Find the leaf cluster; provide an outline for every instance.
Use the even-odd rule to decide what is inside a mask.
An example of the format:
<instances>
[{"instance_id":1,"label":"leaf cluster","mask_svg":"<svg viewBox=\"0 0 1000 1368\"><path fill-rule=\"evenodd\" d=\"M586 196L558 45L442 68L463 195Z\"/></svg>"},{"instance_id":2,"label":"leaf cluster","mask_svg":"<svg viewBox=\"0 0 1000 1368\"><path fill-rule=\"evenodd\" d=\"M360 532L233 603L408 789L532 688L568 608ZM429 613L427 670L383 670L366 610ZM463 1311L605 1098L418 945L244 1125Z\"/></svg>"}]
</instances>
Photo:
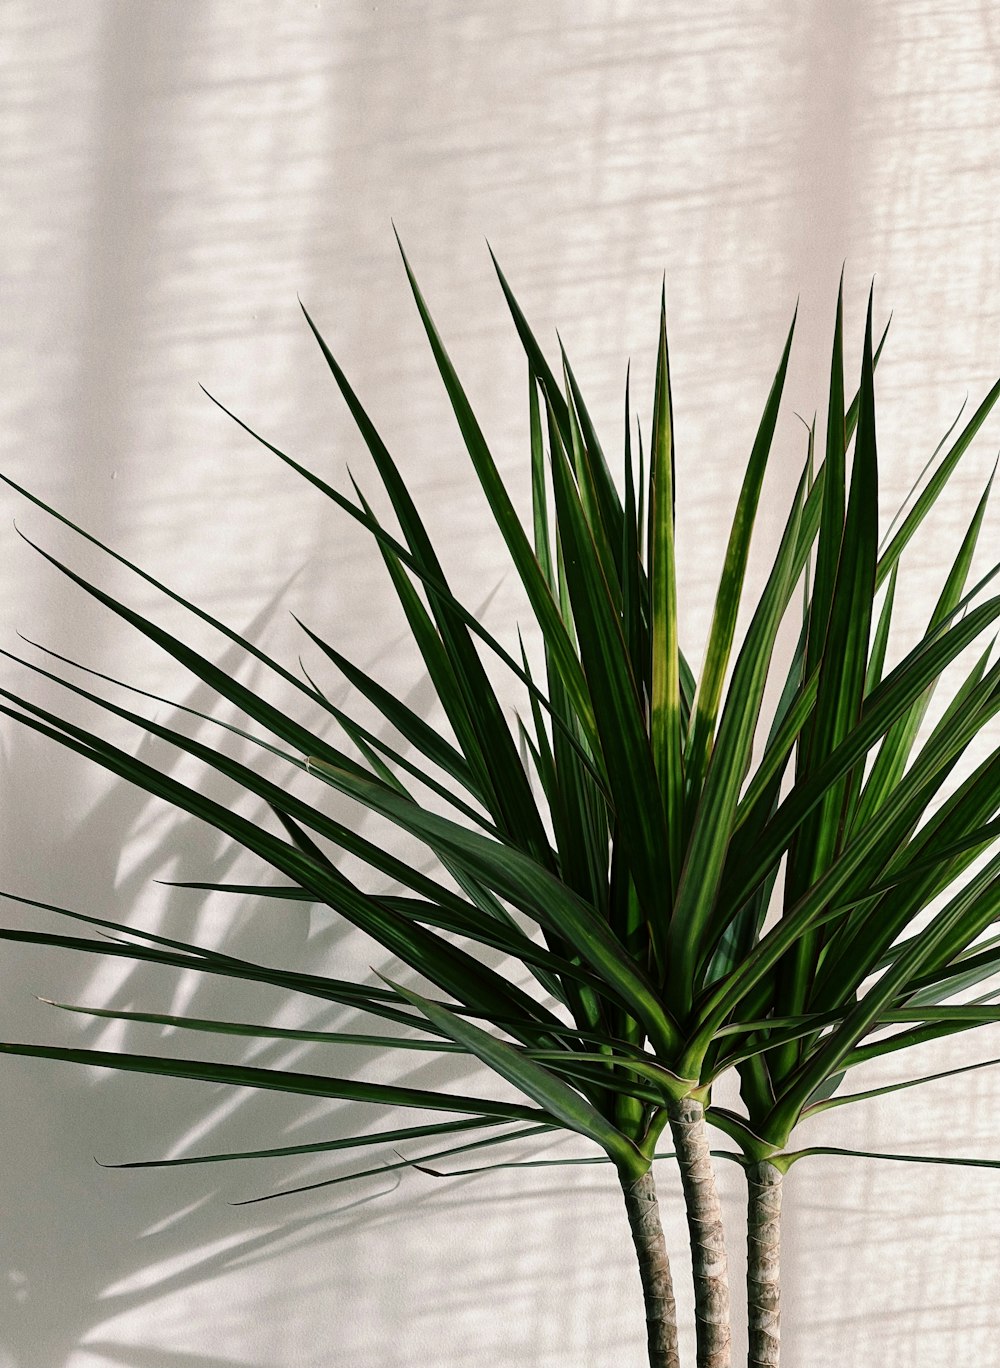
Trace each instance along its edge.
<instances>
[{"instance_id":1,"label":"leaf cluster","mask_svg":"<svg viewBox=\"0 0 1000 1368\"><path fill-rule=\"evenodd\" d=\"M467 453L529 603L542 668L489 632L454 594L400 469L312 318L304 316L372 459L396 523L388 527L354 481L352 498L239 421L240 425L373 536L448 726L439 731L309 625L300 624L318 660L384 720L378 733L258 647L106 546L103 550L235 644L309 708L309 725L41 548L39 554L84 592L156 644L240 715L240 724L196 714L268 754L289 776L288 783L58 672L17 656L10 659L191 757L253 796L266 816L254 821L22 693L0 688L0 712L243 845L283 882L192 887L322 904L370 937L418 978L361 983L277 969L61 907L48 909L97 930L99 938L4 928L0 937L270 985L379 1018L380 1033L319 1032L60 1004L73 1012L212 1033L463 1054L503 1077L524 1103L205 1061L9 1043L0 1049L79 1063L452 1114L448 1121L251 1152L275 1156L447 1136L431 1159L564 1129L588 1138L629 1178L648 1169L671 1103L696 1096L746 1161L793 1162L788 1139L802 1118L891 1089L839 1093L848 1070L870 1059L995 1020L1000 938L986 936L1000 912L1000 747L946 791L965 754L1000 710L1000 664L989 662L1000 597L969 581L989 488L976 507L922 636L886 669L901 558L1000 395L1000 380L932 458L933 469L880 547L874 377L878 360L869 298L859 387L846 402L842 298L838 299L823 448L810 428L805 459L762 592L745 606L747 562L792 348L793 319L752 446L731 527L700 674L681 650L676 558L675 437L665 299L661 300L652 424L644 441L627 388L620 482L613 476L565 351L553 372L498 266L496 270L527 360L532 522L525 530L404 254L407 278ZM417 841L436 858L430 875L325 811L330 787ZM977 643L980 652L931 729L924 720L942 675ZM486 667L488 657L518 682L525 703L513 731ZM739 1073L742 1113L711 1105L713 1083L731 1068ZM96 539L10 479L8 485L92 543ZM794 615L799 639L790 662L778 647L782 627ZM354 880L339 867L339 851L371 874ZM154 1163L208 1162L249 1156L216 1154ZM769 689L781 694L772 716L763 716Z\"/></svg>"}]
</instances>

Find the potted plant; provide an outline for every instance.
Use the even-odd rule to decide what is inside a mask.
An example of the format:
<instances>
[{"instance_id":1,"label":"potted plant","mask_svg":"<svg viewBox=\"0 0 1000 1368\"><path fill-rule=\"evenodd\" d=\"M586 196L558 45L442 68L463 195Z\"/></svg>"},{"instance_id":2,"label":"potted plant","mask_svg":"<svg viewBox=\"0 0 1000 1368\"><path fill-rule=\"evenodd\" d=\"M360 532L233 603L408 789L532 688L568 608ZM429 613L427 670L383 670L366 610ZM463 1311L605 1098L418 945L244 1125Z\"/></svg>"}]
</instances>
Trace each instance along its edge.
<instances>
[{"instance_id":1,"label":"potted plant","mask_svg":"<svg viewBox=\"0 0 1000 1368\"><path fill-rule=\"evenodd\" d=\"M799 1145L795 1128L805 1119L873 1094L844 1091L845 1076L864 1060L994 1021L1000 946L983 936L1000 913L1000 855L988 855L1000 830L1000 747L940 798L963 755L1000 709L1000 670L986 646L929 732L921 723L942 673L1000 617L1000 598L967 583L988 496L978 503L923 636L885 669L900 558L1000 395L999 381L954 440L884 546L879 547L872 303L870 297L859 387L848 404L844 384L842 300L838 300L821 457L813 427L776 556L742 641L736 631L751 537L792 345L792 323L745 470L699 676L692 673L678 639L673 422L665 302L661 306L651 435L635 434L627 384L621 482L613 476L567 357L554 374L498 267L529 372L531 531L524 530L404 255L409 282L468 454L529 601L545 664L533 672L524 645L490 635L452 591L398 466L308 312L305 317L373 459L399 528L386 527L356 484L352 498L263 438L257 438L374 537L449 727L442 733L303 623L317 663L336 670L391 728L391 744L259 647L135 569L267 668L318 719L308 725L37 546L42 557L243 713L248 727L198 714L313 780L311 799L226 753L37 663L20 662L238 784L269 814L254 821L22 694L2 689L2 713L214 828L258 857L283 883L196 886L322 904L368 935L405 968L359 981L281 970L67 909L56 911L115 936L98 939L3 928L1 937L258 982L369 1014L382 1031L362 1036L57 1003L70 1011L205 1032L457 1053L497 1073L523 1095L520 1102L202 1060L7 1043L4 1052L442 1114L446 1119L333 1138L317 1150L406 1144L396 1167L421 1167L562 1130L584 1137L617 1172L641 1276L651 1368L677 1368L676 1306L653 1175L660 1156L678 1163L691 1235L699 1368L731 1363L728 1261L712 1156L740 1163L748 1180L749 1364L778 1365L780 1181L792 1163L832 1148ZM329 787L419 841L437 858L429 875L325 812ZM495 658L523 689L524 711L512 732L483 663ZM798 644L789 663L775 646L787 614L800 614ZM714 1101L717 1080L735 1070L743 1109ZM774 716L762 720L765 686L778 670L784 683ZM337 850L368 866L370 880L353 880L338 866ZM8 480L27 499L72 528L67 518ZM322 729L332 718L345 739L335 745ZM712 1127L729 1143L711 1151Z\"/></svg>"}]
</instances>

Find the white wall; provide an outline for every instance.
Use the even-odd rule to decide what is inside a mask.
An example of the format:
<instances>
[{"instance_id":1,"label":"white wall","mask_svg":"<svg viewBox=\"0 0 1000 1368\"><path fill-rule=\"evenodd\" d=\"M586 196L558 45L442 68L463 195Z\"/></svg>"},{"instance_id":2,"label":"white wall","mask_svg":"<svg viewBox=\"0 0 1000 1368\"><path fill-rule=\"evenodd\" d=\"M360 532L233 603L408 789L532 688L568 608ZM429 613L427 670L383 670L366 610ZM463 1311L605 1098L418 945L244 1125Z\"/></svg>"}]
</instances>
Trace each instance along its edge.
<instances>
[{"instance_id":1,"label":"white wall","mask_svg":"<svg viewBox=\"0 0 1000 1368\"><path fill-rule=\"evenodd\" d=\"M200 604L292 662L301 644L285 604L424 707L428 701L375 551L321 499L211 407L197 383L345 488L347 463L371 487L370 471L295 304L301 293L383 427L467 601L510 638L521 600L484 515L418 327L389 226L393 217L512 486L526 498L525 375L483 241L488 236L543 337L559 328L614 452L626 358L646 413L660 276L667 271L678 430L686 643L697 658L736 488L796 297L801 296L798 341L769 494L780 508L803 453L799 413L821 409L838 272L846 258L850 366L857 367L867 286L875 274L877 318L895 317L879 383L883 509L893 511L967 393L975 404L997 374L1000 309L998 30L989 6L967 3L656 3L302 0L7 0L0 10L4 201L3 469ZM621 1368L642 1362L641 1304L613 1179L601 1168L512 1171L442 1185L412 1173L388 1196L381 1181L239 1210L226 1203L350 1165L285 1161L119 1174L92 1162L316 1140L355 1124L362 1111L7 1058L0 1069L0 1364L5 1368L334 1368ZM1000 1174L820 1158L788 1180L784 1319L788 1365L931 1368L995 1358ZM366 967L377 952L317 915L165 892L154 878L255 878L255 864L47 744L7 727L3 745L2 887L25 895L305 967ZM0 645L18 651L17 631L171 698L199 701L180 672L85 601L17 539L10 522L223 657L227 645L7 491L0 496ZM110 1032L38 1004L32 996L212 1016L273 1017L279 999L139 968L96 971L88 959L8 943L0 956L0 1037L181 1053L195 1048L150 1026ZM997 1155L1000 1075L987 1071L856 1111L808 1138L874 1149ZM993 461L994 420L908 566L904 626L917 631ZM338 1072L359 1060L268 1049L259 1058ZM663 1172L680 1284L685 1242L674 1176ZM60 930L60 918L2 903L4 924ZM738 1268L742 1181L724 1170ZM416 1086L461 1076L434 1062L407 1072ZM926 1049L927 1069L947 1067L970 1047ZM11 665L4 683L54 698ZM987 1059L998 1043L985 1035L971 1046ZM295 1003L278 1020L308 1019Z\"/></svg>"}]
</instances>

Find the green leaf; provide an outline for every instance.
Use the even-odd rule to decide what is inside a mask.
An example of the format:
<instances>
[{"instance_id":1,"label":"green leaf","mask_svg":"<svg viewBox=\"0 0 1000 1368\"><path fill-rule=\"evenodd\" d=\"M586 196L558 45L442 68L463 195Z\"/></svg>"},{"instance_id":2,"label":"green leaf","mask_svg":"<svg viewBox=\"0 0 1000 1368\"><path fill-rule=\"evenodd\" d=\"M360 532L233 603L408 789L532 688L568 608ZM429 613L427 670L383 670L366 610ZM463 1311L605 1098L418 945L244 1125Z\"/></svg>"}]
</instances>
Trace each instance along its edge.
<instances>
[{"instance_id":1,"label":"green leaf","mask_svg":"<svg viewBox=\"0 0 1000 1368\"><path fill-rule=\"evenodd\" d=\"M244 962L214 950L209 950L197 945L145 931L132 925L85 914L60 906L22 896L3 890L0 896L21 905L52 912L79 922L137 938L182 954L186 964L194 961L188 957L231 963L236 966Z\"/></svg>"},{"instance_id":2,"label":"green leaf","mask_svg":"<svg viewBox=\"0 0 1000 1368\"><path fill-rule=\"evenodd\" d=\"M904 770L933 694L936 682L935 678L921 696L894 724L884 738L871 772L865 784L854 820L859 825L867 821L886 795L892 791ZM953 612L961 598L980 532L993 479L992 475L980 500L931 616L925 636L930 636Z\"/></svg>"},{"instance_id":3,"label":"green leaf","mask_svg":"<svg viewBox=\"0 0 1000 1368\"><path fill-rule=\"evenodd\" d=\"M822 659L833 606L842 547L848 545L845 533L845 500L847 435L844 409L843 344L843 271L838 292L828 404L824 477L814 586L808 621L806 668L810 671L818 666ZM858 392L856 414L860 418L865 390L865 378L869 373L865 366ZM871 295L869 301L869 324L871 315Z\"/></svg>"},{"instance_id":4,"label":"green leaf","mask_svg":"<svg viewBox=\"0 0 1000 1368\"><path fill-rule=\"evenodd\" d=\"M291 615L311 640L334 664L354 688L373 704L381 715L424 756L471 792L477 793L475 778L464 756L440 736L440 732L430 726L395 695L361 670L304 624L296 615Z\"/></svg>"},{"instance_id":5,"label":"green leaf","mask_svg":"<svg viewBox=\"0 0 1000 1368\"><path fill-rule=\"evenodd\" d=\"M619 1070L656 1085L656 1091L648 1093L649 1099L659 1105L670 1099L687 1093L691 1080L684 1080L642 1051L638 1049L627 1055L622 1055L597 1052L590 1053L574 1050L572 1052L521 1048L519 1052L529 1059L546 1063L557 1073L573 1073L577 1065L600 1065L602 1071ZM582 1077L590 1077L590 1073L581 1073Z\"/></svg>"},{"instance_id":6,"label":"green leaf","mask_svg":"<svg viewBox=\"0 0 1000 1368\"><path fill-rule=\"evenodd\" d=\"M629 378L627 374L625 400L625 439L624 462L625 488L625 511L621 546L622 622L632 673L637 681L644 681L649 649L646 622L648 615L648 587L640 557L640 514L637 508L630 431Z\"/></svg>"},{"instance_id":7,"label":"green leaf","mask_svg":"<svg viewBox=\"0 0 1000 1368\"><path fill-rule=\"evenodd\" d=\"M2 1042L0 1052L63 1061L88 1066L312 1096L375 1103L382 1105L472 1113L476 1115L528 1120L556 1124L555 1118L540 1110L516 1104L438 1092L245 1066L126 1053Z\"/></svg>"},{"instance_id":8,"label":"green leaf","mask_svg":"<svg viewBox=\"0 0 1000 1368\"><path fill-rule=\"evenodd\" d=\"M715 943L714 935L706 942L729 849L739 794L748 766L777 631L793 589L799 524L805 492L805 475L800 479L776 558L738 656L690 838L668 938L669 1001L691 1007L694 995L694 972L706 943Z\"/></svg>"},{"instance_id":9,"label":"green leaf","mask_svg":"<svg viewBox=\"0 0 1000 1368\"><path fill-rule=\"evenodd\" d=\"M318 901L315 895L295 885L270 885L219 883L203 881L187 881L157 880L162 886L226 893L255 898L261 897L304 902L314 904Z\"/></svg>"},{"instance_id":10,"label":"green leaf","mask_svg":"<svg viewBox=\"0 0 1000 1368\"><path fill-rule=\"evenodd\" d=\"M22 539L45 560L93 598L147 637L221 696L227 698L244 712L301 753L322 755L329 763L341 764L349 771L365 773L351 758L290 718L287 712L272 705L174 636L118 601L86 580L21 533Z\"/></svg>"},{"instance_id":11,"label":"green leaf","mask_svg":"<svg viewBox=\"0 0 1000 1368\"><path fill-rule=\"evenodd\" d=\"M662 922L669 879L664 813L637 687L631 668L618 614L612 602L564 452L553 452L556 507L566 573L588 686L593 702L598 733L614 811L619 819L623 841L644 913L654 930Z\"/></svg>"},{"instance_id":12,"label":"green leaf","mask_svg":"<svg viewBox=\"0 0 1000 1368\"><path fill-rule=\"evenodd\" d=\"M475 471L528 596L533 611L559 670L564 683L585 726L590 730L590 705L577 658L545 577L521 525L464 391L436 329L400 242L399 247L412 293Z\"/></svg>"},{"instance_id":13,"label":"green leaf","mask_svg":"<svg viewBox=\"0 0 1000 1368\"><path fill-rule=\"evenodd\" d=\"M639 1176L649 1166L634 1145L579 1093L551 1072L495 1037L408 989L386 980L403 997L419 1009L433 1025L479 1058L567 1127L595 1141L615 1160L621 1170Z\"/></svg>"},{"instance_id":14,"label":"green leaf","mask_svg":"<svg viewBox=\"0 0 1000 1368\"><path fill-rule=\"evenodd\" d=\"M685 753L686 781L695 798L700 792L710 752L726 672L732 649L750 545L760 494L775 431L795 326L794 316L779 365L770 391L748 462L730 533L702 670L689 729Z\"/></svg>"},{"instance_id":15,"label":"green leaf","mask_svg":"<svg viewBox=\"0 0 1000 1368\"><path fill-rule=\"evenodd\" d=\"M951 627L938 630L932 638L922 640L865 701L860 722L810 777L795 786L778 808L764 831L751 842L734 843L731 860L733 877L720 902L719 922L725 924L772 869L806 816L829 788L857 762L957 655L1000 615L1000 597L993 597Z\"/></svg>"},{"instance_id":16,"label":"green leaf","mask_svg":"<svg viewBox=\"0 0 1000 1368\"><path fill-rule=\"evenodd\" d=\"M152 1013L96 1008L60 1002L40 997L39 1002L73 1013L97 1018L151 1024L203 1033L231 1035L252 1038L368 1046L386 1050L395 1049L452 1053L461 1047L439 1040L423 1040L385 1035L360 1034L347 1032L283 1028L266 1025Z\"/></svg>"},{"instance_id":17,"label":"green leaf","mask_svg":"<svg viewBox=\"0 0 1000 1368\"><path fill-rule=\"evenodd\" d=\"M321 706L325 706L325 700L284 667L270 658L251 642L180 595L73 522L25 488L0 472L0 480L61 524L129 570L171 600L213 628L295 689Z\"/></svg>"},{"instance_id":18,"label":"green leaf","mask_svg":"<svg viewBox=\"0 0 1000 1368\"><path fill-rule=\"evenodd\" d=\"M292 877L440 987L468 1005L473 997L479 1006L528 1020L546 1010L464 951L407 920L354 887L343 875L283 842L270 833L87 732L61 720L2 689L0 695L12 699L32 717L0 705L0 712L84 755L120 777L202 819L260 855L279 870ZM280 794L279 802L295 811L289 794Z\"/></svg>"},{"instance_id":19,"label":"green leaf","mask_svg":"<svg viewBox=\"0 0 1000 1368\"><path fill-rule=\"evenodd\" d=\"M876 584L881 585L934 504L961 458L982 426L1000 395L1000 379L998 379L956 441L904 520L900 528L879 560Z\"/></svg>"},{"instance_id":20,"label":"green leaf","mask_svg":"<svg viewBox=\"0 0 1000 1368\"><path fill-rule=\"evenodd\" d=\"M791 749L815 701L818 670L803 684L801 678L804 650L804 639L802 635L776 709L762 759L737 808L734 820L734 832L747 820L753 821L758 831L773 815L779 800L781 783ZM717 945L712 947L704 982L708 985L731 972L742 960L756 941L763 925L779 870L776 865L745 905L724 930Z\"/></svg>"},{"instance_id":21,"label":"green leaf","mask_svg":"<svg viewBox=\"0 0 1000 1368\"><path fill-rule=\"evenodd\" d=\"M0 928L0 938L18 943L44 945L89 954L124 958L270 985L326 1001L335 1002L408 1027L426 1028L410 1014L390 1005L396 998L385 991L323 976L277 970L192 946L190 954L104 939L99 941L17 929ZM60 908L51 908L66 915L112 927L117 925ZM125 933L152 939L148 934L124 925L117 928ZM45 907L23 897L15 901Z\"/></svg>"},{"instance_id":22,"label":"green leaf","mask_svg":"<svg viewBox=\"0 0 1000 1368\"><path fill-rule=\"evenodd\" d=\"M766 934L736 972L723 981L700 1007L704 1028L689 1052L693 1054L707 1038L708 1029L714 1030L724 1022L729 1012L749 993L800 935L813 927L877 845L902 819L908 819L910 807L922 812L928 783L961 752L984 723L984 704L980 703L963 716L931 745L926 746L906 776L866 829L856 834L825 873L773 929ZM988 678L980 688L987 696L995 689L995 680ZM992 713L1000 704L992 700L988 706Z\"/></svg>"},{"instance_id":23,"label":"green leaf","mask_svg":"<svg viewBox=\"0 0 1000 1368\"><path fill-rule=\"evenodd\" d=\"M883 1014L884 1010L914 971L930 958L944 937L975 903L979 893L995 882L1000 871L999 854L932 919L917 942L893 964L846 1015L842 1023L819 1044L789 1081L776 1103L769 1121L777 1132L787 1133L816 1088L841 1065L852 1048ZM952 1020L990 1019L990 1011L980 1008L921 1008L923 1019ZM994 1009L992 1016L1000 1021L1000 1010Z\"/></svg>"},{"instance_id":24,"label":"green leaf","mask_svg":"<svg viewBox=\"0 0 1000 1368\"><path fill-rule=\"evenodd\" d=\"M804 1113L804 1117L836 1107L885 1095L941 1079L976 1071L1000 1064L1000 1058L993 1058L984 1061L934 1073L859 1092L824 1099L810 1105Z\"/></svg>"},{"instance_id":25,"label":"green leaf","mask_svg":"<svg viewBox=\"0 0 1000 1368\"><path fill-rule=\"evenodd\" d=\"M906 1001L914 1006L940 1002L993 976L1000 967L1000 951L993 949L1000 938L993 937L990 941L978 943L946 962L943 966L924 972L909 982L906 988ZM994 895L989 892L986 901L991 902ZM1000 906L996 906L997 913L1000 917Z\"/></svg>"},{"instance_id":26,"label":"green leaf","mask_svg":"<svg viewBox=\"0 0 1000 1368\"><path fill-rule=\"evenodd\" d=\"M986 849L995 834L983 820L994 812L997 775L1000 770L1000 760L992 756L979 765L887 863L877 859L878 875L858 876L858 886L874 896L870 904L858 907L851 919L838 928L826 952L811 1001L817 1009L845 1000L870 973L877 971L889 946L914 918L955 880L980 852ZM927 742L934 746L977 697L986 656L981 658ZM963 947L951 944L941 948L942 963ZM920 800L913 815L919 820L927 804ZM946 779L947 767L942 767L933 783ZM964 836L970 829L976 834Z\"/></svg>"},{"instance_id":27,"label":"green leaf","mask_svg":"<svg viewBox=\"0 0 1000 1368\"><path fill-rule=\"evenodd\" d=\"M874 1152L836 1147L817 1146L786 1153L781 1157L787 1166L805 1157L821 1155L834 1156L857 1157L908 1163L953 1165L967 1167L1000 1168L1000 1160L984 1160L965 1158L943 1157Z\"/></svg>"},{"instance_id":28,"label":"green leaf","mask_svg":"<svg viewBox=\"0 0 1000 1368\"><path fill-rule=\"evenodd\" d=\"M869 658L865 684L865 697L869 696L882 680L893 613L898 575L898 562L892 572L886 594L882 604Z\"/></svg>"},{"instance_id":29,"label":"green leaf","mask_svg":"<svg viewBox=\"0 0 1000 1368\"><path fill-rule=\"evenodd\" d=\"M386 1173L412 1167L420 1167L419 1162L402 1158L394 1163L383 1163L368 1169L353 1172L275 1192L233 1203L234 1206L246 1206L284 1196L295 1195L372 1176L381 1176ZM513 1140L537 1136L558 1128L547 1125L536 1125L437 1151L421 1158L433 1160L494 1145L503 1144Z\"/></svg>"},{"instance_id":30,"label":"green leaf","mask_svg":"<svg viewBox=\"0 0 1000 1368\"><path fill-rule=\"evenodd\" d=\"M446 1173L435 1170L418 1163L411 1165L426 1175L437 1178L448 1178L476 1175L497 1170L573 1166L608 1163L613 1162L608 1156L594 1156L560 1160L548 1160L518 1161L485 1165L471 1168L450 1170ZM711 1150L710 1154L712 1158L721 1158L741 1162L741 1158L730 1151L719 1151ZM658 1152L651 1157L655 1160L676 1159L674 1152Z\"/></svg>"},{"instance_id":31,"label":"green leaf","mask_svg":"<svg viewBox=\"0 0 1000 1368\"><path fill-rule=\"evenodd\" d=\"M649 919L657 924L666 924L680 879L684 804L684 770L680 704L679 654L675 544L674 436L664 288L662 292L650 462L649 550L651 671L649 737L666 826L670 898L660 893L660 907L653 908L639 879L636 887ZM628 813L621 812L623 823L628 824ZM661 947L658 934L653 943Z\"/></svg>"},{"instance_id":32,"label":"green leaf","mask_svg":"<svg viewBox=\"0 0 1000 1368\"><path fill-rule=\"evenodd\" d=\"M888 546L897 527L914 497L926 474L931 468L960 420L968 401L966 394L955 418L915 479L898 509L880 543L880 555ZM898 566L898 558L893 567Z\"/></svg>"},{"instance_id":33,"label":"green leaf","mask_svg":"<svg viewBox=\"0 0 1000 1368\"><path fill-rule=\"evenodd\" d=\"M139 1169L184 1166L203 1163L216 1163L242 1159L286 1157L395 1143L434 1135L458 1133L464 1131L507 1124L504 1118L474 1119L396 1129L312 1143L247 1151L186 1156L172 1159L133 1161L121 1163L107 1163L99 1161L100 1167L114 1169Z\"/></svg>"},{"instance_id":34,"label":"green leaf","mask_svg":"<svg viewBox=\"0 0 1000 1368\"><path fill-rule=\"evenodd\" d=\"M586 463L587 481L592 491L595 511L609 545L613 547L620 545L623 535L624 516L621 502L581 391L560 340L560 349L565 379L569 392L567 407L569 412L571 431L574 419L578 424L582 442L582 455Z\"/></svg>"},{"instance_id":35,"label":"green leaf","mask_svg":"<svg viewBox=\"0 0 1000 1368\"><path fill-rule=\"evenodd\" d=\"M353 829L328 817L219 751L170 728L165 727L119 706L9 653L0 651L4 655L113 714L186 751L264 799L285 818L294 814L301 821L345 850L406 886L460 915L468 908L441 884L413 869L411 865L389 854L384 848L357 835ZM309 853L332 869L330 862L319 855L317 847L312 846ZM281 756L305 771L306 763L292 756ZM247 740L255 741L248 733L239 731Z\"/></svg>"},{"instance_id":36,"label":"green leaf","mask_svg":"<svg viewBox=\"0 0 1000 1368\"><path fill-rule=\"evenodd\" d=\"M616 540L612 543L605 519L607 514L591 461L591 456L582 433L580 416L573 398L574 391L568 371L568 363L563 352L563 366L566 389L571 441L569 451L585 517L611 598L620 614L621 604L620 561L617 553L620 542L621 510L614 525Z\"/></svg>"},{"instance_id":37,"label":"green leaf","mask_svg":"<svg viewBox=\"0 0 1000 1368\"><path fill-rule=\"evenodd\" d=\"M909 1030L899 1032L891 1036L870 1041L856 1047L846 1056L844 1063L848 1069L876 1058L973 1029L980 1023L940 1021L922 1024Z\"/></svg>"},{"instance_id":38,"label":"green leaf","mask_svg":"<svg viewBox=\"0 0 1000 1368\"><path fill-rule=\"evenodd\" d=\"M549 523L549 515L545 473L544 450L537 376L533 367L529 365L529 416L533 529L535 555L551 595L556 593L556 578Z\"/></svg>"},{"instance_id":39,"label":"green leaf","mask_svg":"<svg viewBox=\"0 0 1000 1368\"><path fill-rule=\"evenodd\" d=\"M474 761L490 787L484 797L493 816L523 847L543 854L547 848L541 822L502 711L464 623L455 617L445 599L431 598L431 606L451 668L451 677L443 693L439 683L438 690L467 758ZM446 588L444 573L412 499L389 452L304 306L302 310L374 461L413 555Z\"/></svg>"},{"instance_id":40,"label":"green leaf","mask_svg":"<svg viewBox=\"0 0 1000 1368\"><path fill-rule=\"evenodd\" d=\"M840 539L840 501L835 491L844 463L842 348L842 298L838 298L827 439L827 471L814 592L807 639L806 670L819 666L817 701L799 745L799 772L804 778L823 763L859 722L865 691L878 544L878 493L872 338L873 291L869 294L861 377L858 426L848 505ZM851 777L850 772L826 788L820 800L803 821L790 852L785 888L786 906L793 906L826 870L838 852ZM781 1014L794 1014L804 1009L822 946L822 932L801 936L779 972L775 1006ZM780 1077L795 1065L801 1046L792 1044L775 1053L768 1063L773 1075Z\"/></svg>"},{"instance_id":41,"label":"green leaf","mask_svg":"<svg viewBox=\"0 0 1000 1368\"><path fill-rule=\"evenodd\" d=\"M530 366L538 378L564 446L569 449L571 442L568 410L558 384L521 310L492 250L488 245L492 262Z\"/></svg>"},{"instance_id":42,"label":"green leaf","mask_svg":"<svg viewBox=\"0 0 1000 1368\"><path fill-rule=\"evenodd\" d=\"M362 800L439 850L449 854L540 924L559 933L634 1010L659 1048L669 1055L678 1038L676 1027L666 1014L651 983L621 945L604 920L554 876L520 851L489 840L439 815L431 813L371 785ZM338 789L349 782L359 795L354 779L317 760L309 766Z\"/></svg>"},{"instance_id":43,"label":"green leaf","mask_svg":"<svg viewBox=\"0 0 1000 1368\"><path fill-rule=\"evenodd\" d=\"M301 475L368 531L374 538L388 563L402 565L420 582L430 599L437 601L475 636L531 691L533 686L513 657L452 594L445 584L378 522L367 505L358 507L314 473L271 443L228 409L207 391L203 391L212 402L255 440ZM548 708L548 700L536 691L535 695L542 706ZM214 621L190 605L186 605L208 621ZM579 715L585 723L590 713L585 709ZM289 675L299 689L305 687L293 676ZM220 624L215 624L224 632L229 631ZM322 695L316 695L316 700L323 703Z\"/></svg>"},{"instance_id":44,"label":"green leaf","mask_svg":"<svg viewBox=\"0 0 1000 1368\"><path fill-rule=\"evenodd\" d=\"M783 773L792 749L815 705L817 694L819 670L817 666L811 675L799 685L780 716L777 726L773 728L760 763L740 800L734 820L734 830L738 830L751 815L766 792L773 789L775 779Z\"/></svg>"}]
</instances>

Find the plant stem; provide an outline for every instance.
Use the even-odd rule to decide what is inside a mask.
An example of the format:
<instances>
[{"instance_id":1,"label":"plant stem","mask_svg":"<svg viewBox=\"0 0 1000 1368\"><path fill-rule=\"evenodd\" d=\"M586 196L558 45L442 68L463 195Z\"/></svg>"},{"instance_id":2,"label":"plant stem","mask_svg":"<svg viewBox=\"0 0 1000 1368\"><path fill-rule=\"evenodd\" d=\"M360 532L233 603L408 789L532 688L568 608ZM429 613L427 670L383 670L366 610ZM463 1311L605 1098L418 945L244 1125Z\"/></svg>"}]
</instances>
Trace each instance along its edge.
<instances>
[{"instance_id":1,"label":"plant stem","mask_svg":"<svg viewBox=\"0 0 1000 1368\"><path fill-rule=\"evenodd\" d=\"M621 1180L627 1213L638 1260L646 1314L648 1350L650 1368L679 1368L676 1309L670 1268L658 1206L652 1168L637 1179L622 1173Z\"/></svg>"},{"instance_id":2,"label":"plant stem","mask_svg":"<svg viewBox=\"0 0 1000 1368\"><path fill-rule=\"evenodd\" d=\"M780 1216L783 1175L773 1164L763 1161L746 1168L749 1194L748 1207L748 1269L747 1278L749 1343L748 1368L778 1368L780 1351Z\"/></svg>"},{"instance_id":3,"label":"plant stem","mask_svg":"<svg viewBox=\"0 0 1000 1368\"><path fill-rule=\"evenodd\" d=\"M731 1368L731 1334L727 1261L720 1203L709 1151L709 1139L703 1104L690 1097L669 1105L670 1125L680 1170L691 1242L697 1331L697 1368Z\"/></svg>"}]
</instances>

